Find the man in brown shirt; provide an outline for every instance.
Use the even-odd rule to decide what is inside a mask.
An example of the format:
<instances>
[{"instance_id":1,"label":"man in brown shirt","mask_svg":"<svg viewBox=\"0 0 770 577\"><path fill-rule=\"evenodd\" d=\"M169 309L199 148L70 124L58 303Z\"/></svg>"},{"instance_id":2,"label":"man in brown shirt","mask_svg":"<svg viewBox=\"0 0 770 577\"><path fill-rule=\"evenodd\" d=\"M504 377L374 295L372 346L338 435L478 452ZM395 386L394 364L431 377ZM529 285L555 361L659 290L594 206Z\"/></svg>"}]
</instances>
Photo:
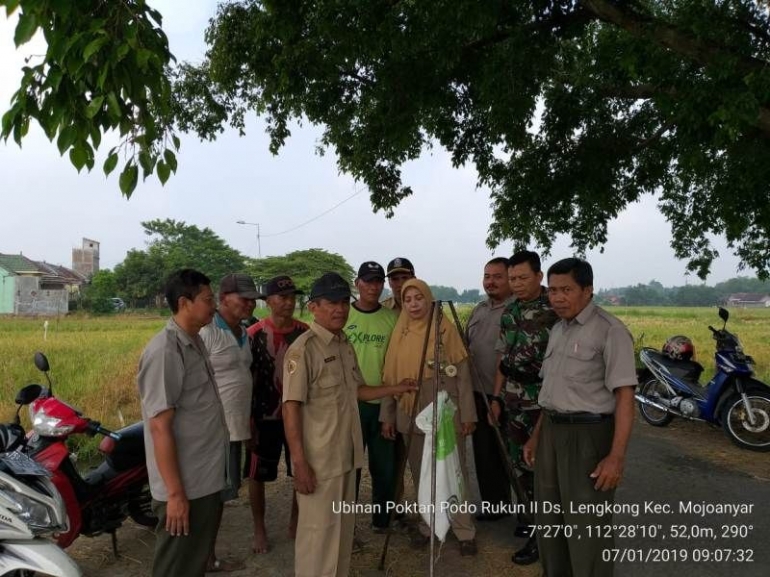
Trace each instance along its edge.
<instances>
[{"instance_id":1,"label":"man in brown shirt","mask_svg":"<svg viewBox=\"0 0 770 577\"><path fill-rule=\"evenodd\" d=\"M413 265L410 260L404 257L396 257L388 263L386 275L392 295L380 303L385 307L399 313L402 307L401 298L401 288L406 281L415 277L415 270Z\"/></svg>"},{"instance_id":2,"label":"man in brown shirt","mask_svg":"<svg viewBox=\"0 0 770 577\"><path fill-rule=\"evenodd\" d=\"M348 575L354 533L355 471L363 466L363 443L357 401L376 399L414 389L414 386L366 386L358 365L355 352L343 331L349 315L351 292L349 284L337 273L326 273L312 285L308 307L314 318L309 330L298 337L288 349L285 358L283 384L283 410L284 426L289 447L299 510L295 548L295 576L300 577L342 577ZM349 506L348 511L342 508L343 503Z\"/></svg>"}]
</instances>

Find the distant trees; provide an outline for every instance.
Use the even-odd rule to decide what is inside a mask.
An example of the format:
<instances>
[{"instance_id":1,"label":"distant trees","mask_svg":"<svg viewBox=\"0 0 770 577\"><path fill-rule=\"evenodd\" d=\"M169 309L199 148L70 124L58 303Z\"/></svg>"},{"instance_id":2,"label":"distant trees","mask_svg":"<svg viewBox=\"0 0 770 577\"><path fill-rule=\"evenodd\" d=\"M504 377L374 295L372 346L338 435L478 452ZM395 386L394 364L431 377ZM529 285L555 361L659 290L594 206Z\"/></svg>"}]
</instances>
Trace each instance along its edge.
<instances>
[{"instance_id":1,"label":"distant trees","mask_svg":"<svg viewBox=\"0 0 770 577\"><path fill-rule=\"evenodd\" d=\"M336 272L345 278L352 284L355 277L355 271L341 255L316 248L295 251L282 256L274 256L252 260L247 270L255 279L258 285L264 285L270 278L280 275L290 275L296 286L304 291L308 296L313 281L326 272Z\"/></svg>"},{"instance_id":2,"label":"distant trees","mask_svg":"<svg viewBox=\"0 0 770 577\"><path fill-rule=\"evenodd\" d=\"M667 288L663 287L658 281L650 281L647 285L639 284L632 286L604 289L596 294L597 302L605 304L620 304L628 306L711 306L725 302L729 295L740 292L751 293L765 293L770 294L770 282L760 280L756 278L738 277L711 286L696 284Z\"/></svg>"}]
</instances>

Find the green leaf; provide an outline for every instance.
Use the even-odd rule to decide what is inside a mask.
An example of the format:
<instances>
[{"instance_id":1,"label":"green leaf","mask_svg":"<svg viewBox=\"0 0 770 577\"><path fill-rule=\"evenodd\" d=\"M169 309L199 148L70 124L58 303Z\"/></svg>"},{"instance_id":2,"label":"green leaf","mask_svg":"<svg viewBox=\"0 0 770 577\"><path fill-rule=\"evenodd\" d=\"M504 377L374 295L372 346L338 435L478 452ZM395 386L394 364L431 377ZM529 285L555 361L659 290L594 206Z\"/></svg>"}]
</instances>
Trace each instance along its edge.
<instances>
[{"instance_id":1,"label":"green leaf","mask_svg":"<svg viewBox=\"0 0 770 577\"><path fill-rule=\"evenodd\" d=\"M164 160L159 160L157 164L157 174L161 184L165 185L170 175L170 169Z\"/></svg>"},{"instance_id":2,"label":"green leaf","mask_svg":"<svg viewBox=\"0 0 770 577\"><path fill-rule=\"evenodd\" d=\"M0 134L6 139L10 135L13 124L18 113L18 109L15 107L13 107L5 113L2 118L2 131Z\"/></svg>"},{"instance_id":3,"label":"green leaf","mask_svg":"<svg viewBox=\"0 0 770 577\"><path fill-rule=\"evenodd\" d=\"M98 148L101 142L102 134L101 136L101 131L98 125L92 125L90 128L90 136L93 143L93 148Z\"/></svg>"},{"instance_id":4,"label":"green leaf","mask_svg":"<svg viewBox=\"0 0 770 577\"><path fill-rule=\"evenodd\" d=\"M34 13L22 13L19 18L19 21L15 30L14 41L17 48L31 39L38 27L37 19Z\"/></svg>"},{"instance_id":5,"label":"green leaf","mask_svg":"<svg viewBox=\"0 0 770 577\"><path fill-rule=\"evenodd\" d=\"M164 157L165 161L173 172L175 173L177 169L177 160L175 154L171 150L167 149L164 152Z\"/></svg>"},{"instance_id":6,"label":"green leaf","mask_svg":"<svg viewBox=\"0 0 770 577\"><path fill-rule=\"evenodd\" d=\"M81 143L78 143L71 149L69 154L71 162L76 168L80 172L83 167L86 163L88 158L87 150L83 147Z\"/></svg>"},{"instance_id":7,"label":"green leaf","mask_svg":"<svg viewBox=\"0 0 770 577\"><path fill-rule=\"evenodd\" d=\"M105 176L109 176L109 175L115 168L117 164L118 160L118 154L113 152L108 156L103 165L103 169Z\"/></svg>"},{"instance_id":8,"label":"green leaf","mask_svg":"<svg viewBox=\"0 0 770 577\"><path fill-rule=\"evenodd\" d=\"M172 136L172 141L175 149L178 151L180 147L180 139L175 135Z\"/></svg>"},{"instance_id":9,"label":"green leaf","mask_svg":"<svg viewBox=\"0 0 770 577\"><path fill-rule=\"evenodd\" d=\"M63 155L66 150L70 148L75 141L77 137L77 128L73 125L68 125L60 131L59 136L57 140L57 146L61 155Z\"/></svg>"},{"instance_id":10,"label":"green leaf","mask_svg":"<svg viewBox=\"0 0 770 577\"><path fill-rule=\"evenodd\" d=\"M138 167L131 161L129 161L122 172L119 179L119 185L122 193L129 199L135 189L138 182Z\"/></svg>"},{"instance_id":11,"label":"green leaf","mask_svg":"<svg viewBox=\"0 0 770 577\"><path fill-rule=\"evenodd\" d=\"M107 95L108 113L113 120L117 121L121 119L122 114L120 105L117 97L115 92L111 92Z\"/></svg>"},{"instance_id":12,"label":"green leaf","mask_svg":"<svg viewBox=\"0 0 770 577\"><path fill-rule=\"evenodd\" d=\"M84 48L83 53L83 60L88 61L92 55L99 51L104 44L107 43L107 38L102 37L96 39L92 41Z\"/></svg>"},{"instance_id":13,"label":"green leaf","mask_svg":"<svg viewBox=\"0 0 770 577\"><path fill-rule=\"evenodd\" d=\"M103 96L97 96L91 101L86 109L85 113L87 118L91 119L101 110L105 97Z\"/></svg>"},{"instance_id":14,"label":"green leaf","mask_svg":"<svg viewBox=\"0 0 770 577\"><path fill-rule=\"evenodd\" d=\"M147 150L142 150L138 156L139 163L142 168L143 172L143 179L146 179L152 172L154 168L155 161Z\"/></svg>"},{"instance_id":15,"label":"green leaf","mask_svg":"<svg viewBox=\"0 0 770 577\"><path fill-rule=\"evenodd\" d=\"M7 0L5 1L6 11L6 15L9 16L14 13L16 9L17 9L19 4L19 0Z\"/></svg>"}]
</instances>

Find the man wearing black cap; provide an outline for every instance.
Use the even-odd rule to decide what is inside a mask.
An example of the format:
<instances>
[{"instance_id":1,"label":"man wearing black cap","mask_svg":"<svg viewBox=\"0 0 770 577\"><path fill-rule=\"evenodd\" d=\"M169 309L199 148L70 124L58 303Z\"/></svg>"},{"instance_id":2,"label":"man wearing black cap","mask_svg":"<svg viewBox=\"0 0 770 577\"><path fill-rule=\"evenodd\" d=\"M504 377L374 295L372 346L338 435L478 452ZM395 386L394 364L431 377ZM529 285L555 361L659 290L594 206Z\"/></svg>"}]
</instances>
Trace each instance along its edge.
<instances>
[{"instance_id":1,"label":"man wearing black cap","mask_svg":"<svg viewBox=\"0 0 770 577\"><path fill-rule=\"evenodd\" d=\"M366 386L377 387L382 386L382 373L385 357L392 332L399 315L378 303L384 287L385 272L379 263L368 261L360 265L355 283L360 298L352 305L345 332L356 353L357 358ZM388 520L387 504L393 500L395 485L395 457L394 440L381 436L379 419L380 409L380 398L369 401L359 401L358 405L360 416L364 447L368 452L369 469L372 480L372 503L376 505L372 510L372 526L376 533L387 530ZM356 479L356 500L358 497L361 473L358 469Z\"/></svg>"},{"instance_id":2,"label":"man wearing black cap","mask_svg":"<svg viewBox=\"0 0 770 577\"><path fill-rule=\"evenodd\" d=\"M326 273L313 283L308 307L314 319L308 331L299 336L287 351L284 366L283 410L286 434L290 450L299 510L295 548L295 577L348 576L355 524L354 510L340 508L344 504L350 505L355 499L355 470L363 466L363 443L357 400L369 400L402 393L415 387L389 386L367 387L358 366L355 352L344 332L350 308L351 290L346 280L336 273Z\"/></svg>"},{"instance_id":3,"label":"man wearing black cap","mask_svg":"<svg viewBox=\"0 0 770 577\"><path fill-rule=\"evenodd\" d=\"M401 307L401 286L408 280L415 277L415 270L413 265L407 258L401 257L396 257L387 264L387 276L392 296L386 299L382 302L382 306L400 313Z\"/></svg>"},{"instance_id":4,"label":"man wearing black cap","mask_svg":"<svg viewBox=\"0 0 770 577\"><path fill-rule=\"evenodd\" d=\"M270 311L270 315L248 328L248 333L251 338L253 393L251 408L252 444L248 453L243 476L249 479L249 490L254 526L254 552L259 554L267 552L269 548L265 522L265 482L276 481L281 452L285 449L287 472L291 475L290 453L286 440L282 416L283 372L283 361L288 348L309 326L294 318L297 295L305 294L297 288L290 277L282 275L269 280L265 286L264 298ZM294 496L289 524L289 534L293 538L296 532L297 514L296 496Z\"/></svg>"}]
</instances>

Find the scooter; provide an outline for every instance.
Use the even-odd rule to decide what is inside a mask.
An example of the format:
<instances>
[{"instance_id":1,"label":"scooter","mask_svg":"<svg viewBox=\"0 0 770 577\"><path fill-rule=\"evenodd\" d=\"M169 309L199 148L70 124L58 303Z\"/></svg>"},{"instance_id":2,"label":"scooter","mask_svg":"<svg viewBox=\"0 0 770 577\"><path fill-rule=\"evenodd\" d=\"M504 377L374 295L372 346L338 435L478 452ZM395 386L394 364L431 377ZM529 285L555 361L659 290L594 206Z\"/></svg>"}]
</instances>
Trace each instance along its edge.
<instances>
[{"instance_id":1,"label":"scooter","mask_svg":"<svg viewBox=\"0 0 770 577\"><path fill-rule=\"evenodd\" d=\"M111 534L114 555L118 556L116 531L129 516L140 525L155 528L158 520L152 512L143 438L143 424L139 422L115 432L109 430L96 421L83 416L79 411L53 396L48 359L39 351L35 356L35 366L45 374L49 386L30 404L30 415L34 433L28 438L26 450L31 457L52 473L52 481L64 499L71 527L58 536L57 543L64 549L80 535L95 536L106 532ZM73 434L104 435L99 447L105 458L96 468L81 477L65 442Z\"/></svg>"},{"instance_id":2,"label":"scooter","mask_svg":"<svg viewBox=\"0 0 770 577\"><path fill-rule=\"evenodd\" d=\"M704 367L692 360L674 360L653 348L645 347L640 350L639 357L645 368L641 372L636 397L642 418L652 426L667 426L675 417L721 425L728 436L738 447L763 452L770 451L770 388L764 383L754 378L753 359L745 353L737 336L726 330L729 313L726 309L719 307L719 317L725 322L720 330L708 325L716 344L716 373L706 385L700 385L699 379Z\"/></svg>"},{"instance_id":3,"label":"scooter","mask_svg":"<svg viewBox=\"0 0 770 577\"><path fill-rule=\"evenodd\" d=\"M55 577L81 577L82 573L76 564L62 549L45 537L68 529L65 506L61 496L49 478L51 473L18 449L24 445L25 433L19 424L18 409L14 424L0 424L0 574L9 577L26 577L37 574L43 574ZM37 391L28 389L21 392L16 399L20 409L39 395L40 387L33 385L38 387Z\"/></svg>"}]
</instances>

